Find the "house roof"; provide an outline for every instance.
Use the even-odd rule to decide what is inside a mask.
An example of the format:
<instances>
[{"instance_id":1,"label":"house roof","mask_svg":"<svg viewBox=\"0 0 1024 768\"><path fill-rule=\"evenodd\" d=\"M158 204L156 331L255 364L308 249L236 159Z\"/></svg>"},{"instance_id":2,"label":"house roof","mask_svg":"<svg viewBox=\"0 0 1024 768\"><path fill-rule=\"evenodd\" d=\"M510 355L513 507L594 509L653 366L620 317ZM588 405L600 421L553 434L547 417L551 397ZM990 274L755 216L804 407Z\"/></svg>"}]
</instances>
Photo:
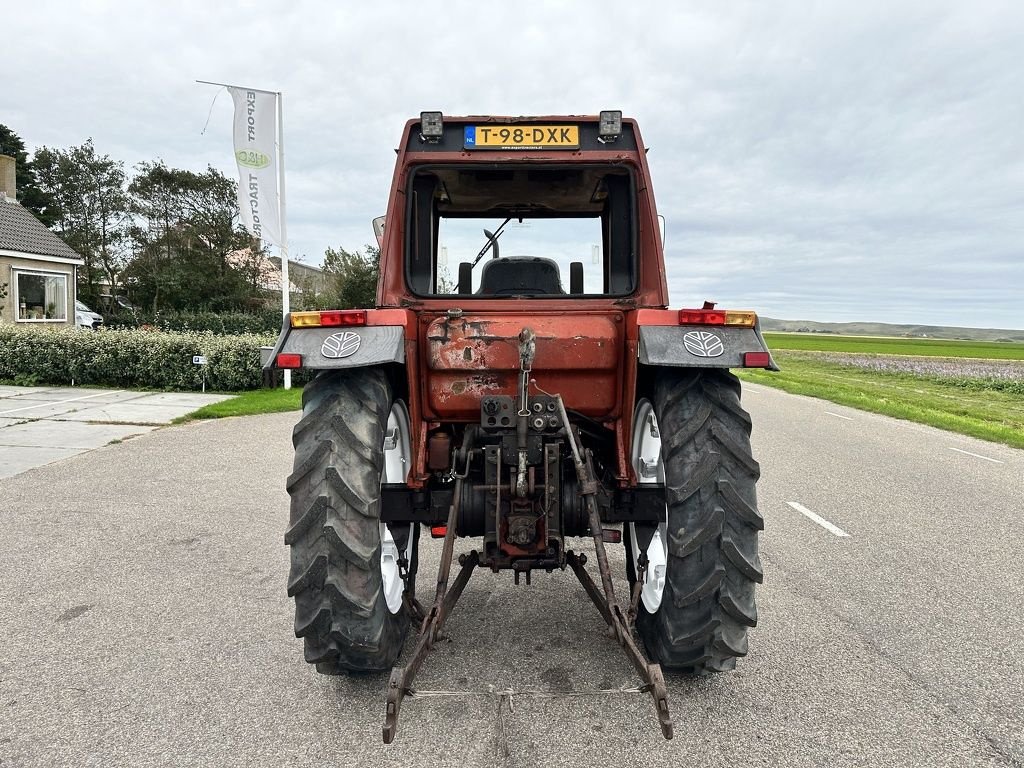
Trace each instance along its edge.
<instances>
[{"instance_id":1,"label":"house roof","mask_svg":"<svg viewBox=\"0 0 1024 768\"><path fill-rule=\"evenodd\" d=\"M0 196L0 250L15 251L29 256L36 255L70 259L82 264L82 257L45 226L28 210L15 201Z\"/></svg>"},{"instance_id":2,"label":"house roof","mask_svg":"<svg viewBox=\"0 0 1024 768\"><path fill-rule=\"evenodd\" d=\"M324 274L324 269L291 259L288 260L289 270L302 274L317 276ZM276 270L280 270L281 266L281 258L278 256L268 256L269 260L274 266Z\"/></svg>"}]
</instances>

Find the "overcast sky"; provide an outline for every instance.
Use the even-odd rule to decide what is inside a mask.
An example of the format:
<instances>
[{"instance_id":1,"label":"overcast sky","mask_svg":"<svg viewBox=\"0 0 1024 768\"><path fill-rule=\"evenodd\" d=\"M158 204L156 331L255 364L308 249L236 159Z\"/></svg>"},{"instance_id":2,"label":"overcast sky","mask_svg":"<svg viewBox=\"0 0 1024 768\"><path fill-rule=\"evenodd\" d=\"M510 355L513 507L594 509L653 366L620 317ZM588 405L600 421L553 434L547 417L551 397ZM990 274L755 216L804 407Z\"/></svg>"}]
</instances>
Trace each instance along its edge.
<instances>
[{"instance_id":1,"label":"overcast sky","mask_svg":"<svg viewBox=\"0 0 1024 768\"><path fill-rule=\"evenodd\" d=\"M832 321L867 320L1024 329L1024 2L757 2L657 3L629 2L243 3L35 2L4 9L0 69L0 118L30 145L71 146L92 137L98 150L130 165L160 157L173 166L202 170L209 163L232 175L231 99L221 90L204 136L200 134L218 89L193 83L197 78L283 91L289 235L292 253L318 264L326 246L355 248L374 240L369 220L384 212L397 144L405 119L431 108L450 114L577 114L617 108L637 119L647 146L660 211L667 219L666 255L673 306L694 306L707 299L781 318Z\"/></svg>"}]
</instances>

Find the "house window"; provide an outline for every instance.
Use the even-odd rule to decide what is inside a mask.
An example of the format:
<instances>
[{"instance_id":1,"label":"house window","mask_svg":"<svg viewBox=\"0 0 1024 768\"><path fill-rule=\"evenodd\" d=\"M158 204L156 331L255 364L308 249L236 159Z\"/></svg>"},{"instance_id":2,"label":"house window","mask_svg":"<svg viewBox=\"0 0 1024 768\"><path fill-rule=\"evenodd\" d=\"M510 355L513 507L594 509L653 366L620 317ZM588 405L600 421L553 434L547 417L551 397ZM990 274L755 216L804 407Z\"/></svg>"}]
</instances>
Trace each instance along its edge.
<instances>
[{"instance_id":1,"label":"house window","mask_svg":"<svg viewBox=\"0 0 1024 768\"><path fill-rule=\"evenodd\" d=\"M14 297L18 321L30 322L35 321L67 321L67 274L60 273L14 270L15 293Z\"/></svg>"}]
</instances>

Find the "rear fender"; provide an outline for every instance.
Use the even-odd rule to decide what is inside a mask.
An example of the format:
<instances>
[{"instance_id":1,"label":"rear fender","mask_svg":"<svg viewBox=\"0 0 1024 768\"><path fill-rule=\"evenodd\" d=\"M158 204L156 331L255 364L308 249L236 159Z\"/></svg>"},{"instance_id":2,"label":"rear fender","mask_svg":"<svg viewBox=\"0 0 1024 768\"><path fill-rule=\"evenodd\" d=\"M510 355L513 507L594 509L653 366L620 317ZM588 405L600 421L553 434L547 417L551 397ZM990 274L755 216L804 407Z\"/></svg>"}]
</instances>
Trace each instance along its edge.
<instances>
[{"instance_id":1,"label":"rear fender","mask_svg":"<svg viewBox=\"0 0 1024 768\"><path fill-rule=\"evenodd\" d=\"M296 354L301 356L301 370L326 370L375 366L390 363L405 364L406 311L402 310L366 310L366 325L338 327L291 327L291 313L285 318L282 330L274 347L263 354L263 368L276 370L278 356L282 354Z\"/></svg>"},{"instance_id":2,"label":"rear fender","mask_svg":"<svg viewBox=\"0 0 1024 768\"><path fill-rule=\"evenodd\" d=\"M751 327L713 325L678 325L678 312L666 310L639 310L637 319L638 359L641 364L655 366L709 368L742 368L753 367L779 370L762 335L758 321ZM745 358L748 353L768 353L768 365L748 365Z\"/></svg>"}]
</instances>

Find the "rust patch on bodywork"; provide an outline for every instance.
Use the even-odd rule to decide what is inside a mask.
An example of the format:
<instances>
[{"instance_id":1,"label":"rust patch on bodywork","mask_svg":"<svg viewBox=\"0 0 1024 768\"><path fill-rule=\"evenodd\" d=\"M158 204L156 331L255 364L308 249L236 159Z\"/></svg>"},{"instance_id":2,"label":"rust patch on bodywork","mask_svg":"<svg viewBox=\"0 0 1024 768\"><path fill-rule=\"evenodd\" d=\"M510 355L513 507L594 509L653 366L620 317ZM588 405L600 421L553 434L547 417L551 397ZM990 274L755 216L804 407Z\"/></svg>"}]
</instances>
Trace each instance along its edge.
<instances>
[{"instance_id":1,"label":"rust patch on bodywork","mask_svg":"<svg viewBox=\"0 0 1024 768\"><path fill-rule=\"evenodd\" d=\"M480 399L487 395L514 394L520 364L518 334L527 325L536 332L536 349L532 377L543 390L561 393L568 407L597 418L617 415L621 378L619 370L623 345L621 320L605 312L562 314L491 313L464 317L438 316L430 322L425 334L427 374L424 384L425 400L435 415L442 419L471 420L478 417Z\"/></svg>"}]
</instances>

